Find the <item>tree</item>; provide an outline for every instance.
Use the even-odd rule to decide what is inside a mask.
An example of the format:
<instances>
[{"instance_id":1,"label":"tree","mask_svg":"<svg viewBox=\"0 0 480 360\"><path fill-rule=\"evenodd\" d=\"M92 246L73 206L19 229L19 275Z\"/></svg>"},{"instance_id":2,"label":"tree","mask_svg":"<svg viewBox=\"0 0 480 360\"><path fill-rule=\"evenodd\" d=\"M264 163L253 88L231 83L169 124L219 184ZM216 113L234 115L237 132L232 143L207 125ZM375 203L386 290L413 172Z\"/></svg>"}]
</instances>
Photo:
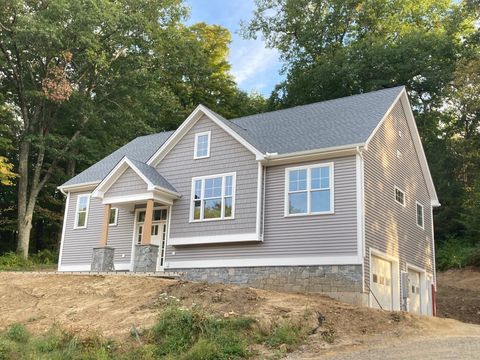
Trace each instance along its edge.
<instances>
[{"instance_id":1,"label":"tree","mask_svg":"<svg viewBox=\"0 0 480 360\"><path fill-rule=\"evenodd\" d=\"M478 212L475 180L480 176L479 131L478 115L480 32L478 26L480 6L478 0L455 2L448 0L375 0L371 1L361 0L257 0L254 17L244 28L244 35L248 37L264 36L268 45L279 50L285 64L286 80L278 85L268 101L268 106L272 109L304 104L400 85L406 85L442 205L435 215L436 238L441 240L453 236L471 236L472 222Z\"/></svg>"},{"instance_id":2,"label":"tree","mask_svg":"<svg viewBox=\"0 0 480 360\"><path fill-rule=\"evenodd\" d=\"M18 150L13 161L17 171L18 253L28 256L30 235L37 205L42 190L52 191L62 180L91 164L134 137L142 134L175 128L199 100L218 108L224 103L232 103L231 113L242 114L247 107L234 101L243 95L226 74L228 67L225 58L229 39L224 29L203 24L187 27L182 22L188 12L180 0L167 0L160 2L141 0L95 0L86 2L81 0L15 0L0 3L0 92L3 96L1 104L8 104L12 117L20 122L17 131L12 131L13 143ZM49 205L47 200L43 205L52 206L53 212L43 211L43 207L37 208L42 214L55 221L56 204ZM219 94L230 94L223 100Z\"/></svg>"}]
</instances>

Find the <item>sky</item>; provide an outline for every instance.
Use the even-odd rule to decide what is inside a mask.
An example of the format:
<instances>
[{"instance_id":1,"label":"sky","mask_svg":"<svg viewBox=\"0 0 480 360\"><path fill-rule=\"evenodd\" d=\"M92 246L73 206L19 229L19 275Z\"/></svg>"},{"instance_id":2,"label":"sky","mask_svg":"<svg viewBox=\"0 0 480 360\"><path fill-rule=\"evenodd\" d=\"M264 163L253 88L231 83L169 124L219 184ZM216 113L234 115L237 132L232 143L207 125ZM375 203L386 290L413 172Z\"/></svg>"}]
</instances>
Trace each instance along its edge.
<instances>
[{"instance_id":1,"label":"sky","mask_svg":"<svg viewBox=\"0 0 480 360\"><path fill-rule=\"evenodd\" d=\"M264 42L259 36L256 40L245 40L238 34L241 20L247 21L252 17L255 5L253 0L186 0L187 5L191 8L191 14L188 23L203 22L220 25L226 28L231 32L232 38L230 49L229 61L232 67L231 72L240 88L248 92L255 91L265 96L269 96L275 85L281 81L282 77L279 73L281 66L279 59L279 53L274 49L267 49Z\"/></svg>"}]
</instances>

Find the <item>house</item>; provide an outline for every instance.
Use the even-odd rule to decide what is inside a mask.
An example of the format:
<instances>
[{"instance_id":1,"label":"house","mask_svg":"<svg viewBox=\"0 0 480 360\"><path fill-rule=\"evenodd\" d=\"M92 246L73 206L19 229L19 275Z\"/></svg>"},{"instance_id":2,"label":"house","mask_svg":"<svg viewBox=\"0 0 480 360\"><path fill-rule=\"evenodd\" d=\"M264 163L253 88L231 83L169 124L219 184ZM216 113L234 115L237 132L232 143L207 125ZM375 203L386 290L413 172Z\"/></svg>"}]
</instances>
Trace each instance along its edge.
<instances>
[{"instance_id":1,"label":"house","mask_svg":"<svg viewBox=\"0 0 480 360\"><path fill-rule=\"evenodd\" d=\"M58 271L174 271L191 280L231 283L270 289L324 293L343 301L385 309L404 309L423 314L431 314L435 271L432 211L439 204L405 88L397 87L373 92L230 120L225 119L202 105L198 106L176 131L147 135L135 139L59 187L67 197Z\"/></svg>"}]
</instances>

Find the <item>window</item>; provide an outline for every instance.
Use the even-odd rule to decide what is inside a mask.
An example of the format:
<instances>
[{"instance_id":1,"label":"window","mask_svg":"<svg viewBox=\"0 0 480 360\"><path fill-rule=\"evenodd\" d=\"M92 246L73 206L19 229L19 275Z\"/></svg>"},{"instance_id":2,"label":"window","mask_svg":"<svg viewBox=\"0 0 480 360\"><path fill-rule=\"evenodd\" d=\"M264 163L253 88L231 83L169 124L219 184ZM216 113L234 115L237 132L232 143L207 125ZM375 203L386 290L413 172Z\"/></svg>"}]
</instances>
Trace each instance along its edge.
<instances>
[{"instance_id":1,"label":"window","mask_svg":"<svg viewBox=\"0 0 480 360\"><path fill-rule=\"evenodd\" d=\"M234 217L235 185L235 173L225 174L192 179L192 193L190 219L193 221L231 219Z\"/></svg>"},{"instance_id":2,"label":"window","mask_svg":"<svg viewBox=\"0 0 480 360\"><path fill-rule=\"evenodd\" d=\"M77 199L76 214L75 220L75 224L74 228L76 229L87 228L88 212L90 196L91 195L79 195Z\"/></svg>"},{"instance_id":3,"label":"window","mask_svg":"<svg viewBox=\"0 0 480 360\"><path fill-rule=\"evenodd\" d=\"M295 168L286 168L286 188L285 211L285 216L299 215L322 214L333 213L333 163L327 163Z\"/></svg>"},{"instance_id":4,"label":"window","mask_svg":"<svg viewBox=\"0 0 480 360\"><path fill-rule=\"evenodd\" d=\"M109 226L115 226L117 225L118 217L118 208L112 208L110 209Z\"/></svg>"},{"instance_id":5,"label":"window","mask_svg":"<svg viewBox=\"0 0 480 360\"><path fill-rule=\"evenodd\" d=\"M404 191L403 191L397 187L395 187L395 201L403 206L405 206L405 195Z\"/></svg>"},{"instance_id":6,"label":"window","mask_svg":"<svg viewBox=\"0 0 480 360\"><path fill-rule=\"evenodd\" d=\"M420 203L416 202L416 219L417 225L423 229L424 227L424 207Z\"/></svg>"},{"instance_id":7,"label":"window","mask_svg":"<svg viewBox=\"0 0 480 360\"><path fill-rule=\"evenodd\" d=\"M208 132L204 132L195 134L195 142L194 155L194 159L208 158L210 155L210 141L211 133L209 130Z\"/></svg>"}]
</instances>

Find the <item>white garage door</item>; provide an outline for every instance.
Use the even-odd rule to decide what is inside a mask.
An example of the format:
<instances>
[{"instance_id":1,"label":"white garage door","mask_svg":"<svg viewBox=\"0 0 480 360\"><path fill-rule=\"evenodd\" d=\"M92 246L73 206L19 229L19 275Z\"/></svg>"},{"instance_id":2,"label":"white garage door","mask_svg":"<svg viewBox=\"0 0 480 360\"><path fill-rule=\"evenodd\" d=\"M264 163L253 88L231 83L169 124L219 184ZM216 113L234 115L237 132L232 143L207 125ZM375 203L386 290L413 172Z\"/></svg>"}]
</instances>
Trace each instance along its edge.
<instances>
[{"instance_id":1,"label":"white garage door","mask_svg":"<svg viewBox=\"0 0 480 360\"><path fill-rule=\"evenodd\" d=\"M416 271L410 269L408 270L409 286L409 311L416 313L421 314L421 304L420 281L420 273Z\"/></svg>"},{"instance_id":2,"label":"white garage door","mask_svg":"<svg viewBox=\"0 0 480 360\"><path fill-rule=\"evenodd\" d=\"M392 264L391 262L375 256L371 256L371 290L373 294L372 297L372 306L376 308L381 308L385 310L393 310L392 282Z\"/></svg>"}]
</instances>

